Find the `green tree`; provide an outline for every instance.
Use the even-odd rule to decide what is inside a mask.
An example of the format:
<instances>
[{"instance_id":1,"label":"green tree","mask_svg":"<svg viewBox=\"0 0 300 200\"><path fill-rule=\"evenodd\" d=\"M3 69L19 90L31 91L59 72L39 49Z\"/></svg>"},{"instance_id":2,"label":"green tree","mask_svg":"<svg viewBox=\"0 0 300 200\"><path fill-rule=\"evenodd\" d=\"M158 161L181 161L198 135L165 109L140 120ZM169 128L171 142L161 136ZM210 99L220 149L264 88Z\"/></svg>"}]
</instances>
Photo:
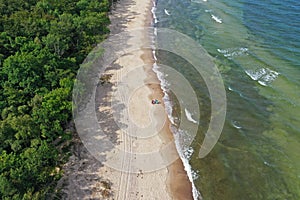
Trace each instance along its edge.
<instances>
[{"instance_id":1,"label":"green tree","mask_svg":"<svg viewBox=\"0 0 300 200\"><path fill-rule=\"evenodd\" d=\"M104 0L0 0L0 93L0 149L0 199L25 199L46 199L46 193L52 193L52 184L61 176L53 170L60 164L65 156L61 153L61 149L56 147L71 136L64 130L71 119L72 113L72 90L77 69L92 48L99 42L104 39L109 32L108 26L109 22L108 14L111 1Z\"/></svg>"}]
</instances>

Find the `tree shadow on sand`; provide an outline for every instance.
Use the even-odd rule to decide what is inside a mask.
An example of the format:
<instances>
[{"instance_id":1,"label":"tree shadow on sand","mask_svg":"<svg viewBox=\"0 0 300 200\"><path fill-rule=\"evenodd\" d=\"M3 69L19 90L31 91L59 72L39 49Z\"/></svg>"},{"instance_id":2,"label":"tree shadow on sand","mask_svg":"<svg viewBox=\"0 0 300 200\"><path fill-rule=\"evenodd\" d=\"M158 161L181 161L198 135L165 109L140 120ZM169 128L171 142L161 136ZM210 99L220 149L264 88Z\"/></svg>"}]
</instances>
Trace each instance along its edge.
<instances>
[{"instance_id":1,"label":"tree shadow on sand","mask_svg":"<svg viewBox=\"0 0 300 200\"><path fill-rule=\"evenodd\" d=\"M122 117L122 111L126 108L125 104L112 98L113 93L116 91L113 84L108 80L107 82L103 83L99 83L96 89L95 109L98 122L99 122L100 127L105 135L109 140L112 143L116 145L120 144L120 141L118 141L118 133L123 129L129 127L120 121ZM118 70L122 68L120 65L114 63L109 67L108 67L106 71L113 70ZM106 75L110 75L109 73L105 73Z\"/></svg>"}]
</instances>

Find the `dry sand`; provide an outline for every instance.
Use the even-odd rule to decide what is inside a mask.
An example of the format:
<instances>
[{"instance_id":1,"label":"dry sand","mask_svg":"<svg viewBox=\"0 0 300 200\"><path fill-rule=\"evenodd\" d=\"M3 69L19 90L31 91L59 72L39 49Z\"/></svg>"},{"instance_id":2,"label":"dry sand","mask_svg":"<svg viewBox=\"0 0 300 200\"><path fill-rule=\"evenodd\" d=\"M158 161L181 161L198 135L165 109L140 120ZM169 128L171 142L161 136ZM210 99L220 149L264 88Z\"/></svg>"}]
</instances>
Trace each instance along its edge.
<instances>
[{"instance_id":1,"label":"dry sand","mask_svg":"<svg viewBox=\"0 0 300 200\"><path fill-rule=\"evenodd\" d=\"M130 153L123 158L118 166L120 170L112 168L94 159L79 142L75 146L74 153L65 167L66 174L60 183L64 199L110 199L127 200L144 199L148 200L161 199L167 200L169 199L188 200L192 199L192 189L180 158L168 166L168 161L178 157L173 140L172 134L169 128L169 124L163 103L159 105L152 105L150 100L154 98L162 100L163 93L160 87L160 83L152 69L153 62L152 51L141 48L122 56L116 60L112 67L105 72L112 75L109 84L101 86L97 89L96 100L99 107L98 117L108 119L100 126L111 126L110 119L116 121L119 126L107 130L116 144L114 149L107 153L107 157L114 157L116 149ZM151 18L150 11L152 4L152 0L123 0L117 4L111 15L112 26L111 27L112 33L149 26ZM133 34L128 39L127 44L141 44L148 39L146 33L141 32L141 34ZM151 160L151 156L148 157L149 152L154 154L156 159ZM170 144L167 152L162 150L168 144ZM152 168L157 165L160 169ZM112 100L117 103L112 104Z\"/></svg>"}]
</instances>

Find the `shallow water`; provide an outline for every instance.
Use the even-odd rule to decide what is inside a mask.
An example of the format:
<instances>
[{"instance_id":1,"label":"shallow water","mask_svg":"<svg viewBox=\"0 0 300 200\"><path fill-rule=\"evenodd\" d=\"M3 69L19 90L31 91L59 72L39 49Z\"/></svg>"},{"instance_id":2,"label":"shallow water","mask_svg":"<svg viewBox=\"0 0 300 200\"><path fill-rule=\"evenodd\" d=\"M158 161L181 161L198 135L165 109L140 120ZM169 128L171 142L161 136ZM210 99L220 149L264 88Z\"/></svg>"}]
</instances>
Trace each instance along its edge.
<instances>
[{"instance_id":1,"label":"shallow water","mask_svg":"<svg viewBox=\"0 0 300 200\"><path fill-rule=\"evenodd\" d=\"M209 94L202 78L189 63L167 52L158 52L156 56L159 63L171 66L187 78L198 96L200 111L200 117L198 133L191 146L185 152L193 169L194 183L204 199L300 199L300 75L300 25L299 21L300 13L300 2L296 0L281 1L277 0L271 0L267 2L256 0L225 1L181 0L158 0L156 14L159 22L154 26L174 29L191 37L203 47L213 58L223 78L227 95L227 113L226 120L221 137L212 152L203 159L198 159L197 154L210 120L210 103ZM180 102L173 95L173 114L175 119L184 114L190 122L196 118L191 111L181 112L179 108Z\"/></svg>"}]
</instances>

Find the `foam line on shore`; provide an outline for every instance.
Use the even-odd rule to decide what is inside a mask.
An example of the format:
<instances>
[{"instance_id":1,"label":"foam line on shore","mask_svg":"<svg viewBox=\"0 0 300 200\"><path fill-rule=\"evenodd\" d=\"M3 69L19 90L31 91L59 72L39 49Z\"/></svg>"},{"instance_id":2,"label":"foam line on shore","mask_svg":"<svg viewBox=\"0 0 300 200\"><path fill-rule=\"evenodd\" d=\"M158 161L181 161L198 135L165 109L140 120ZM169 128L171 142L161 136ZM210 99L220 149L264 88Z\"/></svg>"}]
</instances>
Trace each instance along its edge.
<instances>
[{"instance_id":1,"label":"foam line on shore","mask_svg":"<svg viewBox=\"0 0 300 200\"><path fill-rule=\"evenodd\" d=\"M196 200L201 199L201 196L199 192L196 188L193 179L193 172L188 160L185 156L181 146L180 145L179 138L180 130L174 130L171 129L174 138L177 151L182 162L190 182L191 182L192 186L193 199ZM169 119L172 125L175 125L174 118L172 115L172 103L167 92L168 91L167 87L168 83L166 81L163 77L163 73L159 71L159 68L156 62L153 65L153 70L157 75L158 78L161 83L161 88L164 94L163 100L164 102L166 111Z\"/></svg>"},{"instance_id":2,"label":"foam line on shore","mask_svg":"<svg viewBox=\"0 0 300 200\"><path fill-rule=\"evenodd\" d=\"M154 49L152 49L152 51L153 57L155 61L153 65L153 70L157 76L161 84L161 88L164 94L163 100L164 102L167 115L172 125L170 126L175 125L174 118L172 115L173 107L172 103L168 94L168 83L164 78L164 74L160 71L159 70L159 66L157 65L157 61L155 45L153 45ZM176 149L181 160L183 164L185 170L187 174L188 178L192 185L192 191L193 199L196 200L202 199L201 196L200 192L196 189L193 179L193 171L188 159L185 156L181 146L180 145L178 134L180 134L180 131L172 130L171 128L175 142ZM153 6L151 10L152 15L154 22L154 36L156 37L157 36L157 32L156 23L158 23L157 17L155 13L156 9L156 4L155 0L153 0ZM153 38L153 44L154 42L155 38Z\"/></svg>"}]
</instances>

